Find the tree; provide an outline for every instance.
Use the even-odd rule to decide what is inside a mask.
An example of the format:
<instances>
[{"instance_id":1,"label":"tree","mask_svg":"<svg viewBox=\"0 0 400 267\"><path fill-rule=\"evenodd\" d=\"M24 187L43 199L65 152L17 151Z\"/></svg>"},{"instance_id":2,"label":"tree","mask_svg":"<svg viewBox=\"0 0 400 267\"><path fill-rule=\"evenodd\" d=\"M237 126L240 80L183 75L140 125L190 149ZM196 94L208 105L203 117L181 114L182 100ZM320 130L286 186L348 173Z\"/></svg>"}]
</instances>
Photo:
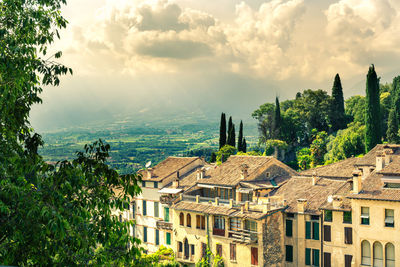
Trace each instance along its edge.
<instances>
[{"instance_id":1,"label":"tree","mask_svg":"<svg viewBox=\"0 0 400 267\"><path fill-rule=\"evenodd\" d=\"M243 137L243 124L241 120L240 125L239 132L238 141L237 148L238 146L238 151L242 151L243 153L243 140L244 142Z\"/></svg>"},{"instance_id":2,"label":"tree","mask_svg":"<svg viewBox=\"0 0 400 267\"><path fill-rule=\"evenodd\" d=\"M273 138L276 139L280 139L281 127L282 124L281 119L281 113L279 101L278 97L276 97L276 99L273 123Z\"/></svg>"},{"instance_id":3,"label":"tree","mask_svg":"<svg viewBox=\"0 0 400 267\"><path fill-rule=\"evenodd\" d=\"M375 71L374 64L369 69L367 76L366 85L366 105L365 124L366 122L365 140L366 152L367 152L381 142L381 128L380 105L379 80Z\"/></svg>"},{"instance_id":4,"label":"tree","mask_svg":"<svg viewBox=\"0 0 400 267\"><path fill-rule=\"evenodd\" d=\"M221 113L220 128L219 146L219 150L220 149L226 144L226 122L225 113Z\"/></svg>"},{"instance_id":5,"label":"tree","mask_svg":"<svg viewBox=\"0 0 400 267\"><path fill-rule=\"evenodd\" d=\"M259 142L261 144L266 142L266 140L271 139L273 130L272 129L272 125L274 109L275 109L274 104L270 103L265 103L252 113L252 117L258 120Z\"/></svg>"},{"instance_id":6,"label":"tree","mask_svg":"<svg viewBox=\"0 0 400 267\"><path fill-rule=\"evenodd\" d=\"M234 146L226 145L224 147L220 149L217 153L216 160L218 164L222 164L221 163L226 161L229 157L237 152L236 148Z\"/></svg>"},{"instance_id":7,"label":"tree","mask_svg":"<svg viewBox=\"0 0 400 267\"><path fill-rule=\"evenodd\" d=\"M233 123L232 122L232 117L229 118L228 128L228 132L227 145L229 145L235 147L236 140L235 131L235 127Z\"/></svg>"},{"instance_id":8,"label":"tree","mask_svg":"<svg viewBox=\"0 0 400 267\"><path fill-rule=\"evenodd\" d=\"M324 163L324 156L327 151L327 148L328 136L326 132L322 131L323 132L318 132L314 134L314 137L312 142L310 146L310 149L312 158L311 167L316 167L319 165L323 165Z\"/></svg>"},{"instance_id":9,"label":"tree","mask_svg":"<svg viewBox=\"0 0 400 267\"><path fill-rule=\"evenodd\" d=\"M364 96L356 95L352 96L345 101L345 112L350 121L362 123L360 124L365 125L366 102L366 98Z\"/></svg>"},{"instance_id":10,"label":"tree","mask_svg":"<svg viewBox=\"0 0 400 267\"><path fill-rule=\"evenodd\" d=\"M61 57L62 53L58 52L51 56L46 56L47 49L59 35L58 30L66 27L66 20L61 16L60 9L65 0L2 0L0 6L0 188L0 263L7 265L67 266L82 265L109 265L134 264L140 255L138 240L129 235L130 222L121 222L112 214L113 210L124 210L131 197L140 192L137 175L120 175L106 164L109 153L109 145L100 141L85 147L85 151L77 153L77 158L71 161L58 162L55 166L45 163L38 153L38 147L43 144L40 135L33 132L29 123L29 112L33 104L41 103L40 94L43 90L43 86L58 86L60 76L73 71L51 59ZM127 249L127 243L132 244L132 249Z\"/></svg>"},{"instance_id":11,"label":"tree","mask_svg":"<svg viewBox=\"0 0 400 267\"><path fill-rule=\"evenodd\" d=\"M247 149L247 145L245 137L243 140L242 148L242 152L246 153Z\"/></svg>"},{"instance_id":12,"label":"tree","mask_svg":"<svg viewBox=\"0 0 400 267\"><path fill-rule=\"evenodd\" d=\"M311 167L312 159L311 150L308 148L303 148L298 151L296 156L297 156L298 165L301 170L306 170L310 168Z\"/></svg>"},{"instance_id":13,"label":"tree","mask_svg":"<svg viewBox=\"0 0 400 267\"><path fill-rule=\"evenodd\" d=\"M333 131L338 131L336 130L342 129L346 127L346 119L344 106L344 102L343 91L339 74L336 74L334 82L332 89L332 96L331 121L331 126Z\"/></svg>"},{"instance_id":14,"label":"tree","mask_svg":"<svg viewBox=\"0 0 400 267\"><path fill-rule=\"evenodd\" d=\"M387 139L389 143L395 144L399 142L399 138L398 131L399 131L398 126L399 122L397 109L396 111L395 107L393 108L392 108L389 114L388 123L387 135Z\"/></svg>"}]
</instances>

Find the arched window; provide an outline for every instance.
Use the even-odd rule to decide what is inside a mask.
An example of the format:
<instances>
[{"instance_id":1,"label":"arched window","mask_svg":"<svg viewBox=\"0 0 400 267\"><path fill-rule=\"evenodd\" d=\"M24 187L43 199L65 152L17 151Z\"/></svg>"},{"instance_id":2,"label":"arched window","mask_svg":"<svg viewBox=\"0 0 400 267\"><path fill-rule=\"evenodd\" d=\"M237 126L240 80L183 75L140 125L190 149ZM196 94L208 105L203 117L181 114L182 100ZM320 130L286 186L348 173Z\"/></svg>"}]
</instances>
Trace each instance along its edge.
<instances>
[{"instance_id":1,"label":"arched window","mask_svg":"<svg viewBox=\"0 0 400 267\"><path fill-rule=\"evenodd\" d=\"M187 227L191 227L191 216L188 212L187 217Z\"/></svg>"},{"instance_id":2,"label":"arched window","mask_svg":"<svg viewBox=\"0 0 400 267\"><path fill-rule=\"evenodd\" d=\"M180 213L179 217L181 227L182 226L184 226L184 214L182 213Z\"/></svg>"},{"instance_id":3,"label":"arched window","mask_svg":"<svg viewBox=\"0 0 400 267\"><path fill-rule=\"evenodd\" d=\"M386 267L395 267L395 248L393 244L391 243L387 243L385 246L385 253L386 263Z\"/></svg>"},{"instance_id":4,"label":"arched window","mask_svg":"<svg viewBox=\"0 0 400 267\"><path fill-rule=\"evenodd\" d=\"M374 242L373 247L373 266L376 267L383 267L383 248L381 243L379 242Z\"/></svg>"},{"instance_id":5,"label":"arched window","mask_svg":"<svg viewBox=\"0 0 400 267\"><path fill-rule=\"evenodd\" d=\"M361 256L362 256L361 260L361 264L364 265L371 266L371 250L370 243L368 241L364 240L361 244Z\"/></svg>"}]
</instances>

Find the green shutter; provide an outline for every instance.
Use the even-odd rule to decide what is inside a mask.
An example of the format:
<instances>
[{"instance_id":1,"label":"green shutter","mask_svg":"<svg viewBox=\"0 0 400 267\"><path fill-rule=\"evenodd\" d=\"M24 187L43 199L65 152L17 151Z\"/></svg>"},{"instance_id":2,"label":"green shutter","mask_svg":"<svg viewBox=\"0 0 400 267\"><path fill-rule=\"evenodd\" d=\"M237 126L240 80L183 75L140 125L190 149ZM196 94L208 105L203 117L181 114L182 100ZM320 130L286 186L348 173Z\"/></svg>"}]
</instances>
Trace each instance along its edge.
<instances>
[{"instance_id":1,"label":"green shutter","mask_svg":"<svg viewBox=\"0 0 400 267\"><path fill-rule=\"evenodd\" d=\"M156 237L155 235L155 241L156 245L159 245L159 230L157 229L156 228L155 233Z\"/></svg>"},{"instance_id":2,"label":"green shutter","mask_svg":"<svg viewBox=\"0 0 400 267\"><path fill-rule=\"evenodd\" d=\"M311 250L313 251L313 266L319 267L319 250L315 249Z\"/></svg>"},{"instance_id":3,"label":"green shutter","mask_svg":"<svg viewBox=\"0 0 400 267\"><path fill-rule=\"evenodd\" d=\"M291 220L286 220L286 236L291 237L292 237L293 227L293 221Z\"/></svg>"},{"instance_id":4,"label":"green shutter","mask_svg":"<svg viewBox=\"0 0 400 267\"><path fill-rule=\"evenodd\" d=\"M143 215L147 215L147 207L146 202L147 201L143 200Z\"/></svg>"},{"instance_id":5,"label":"green shutter","mask_svg":"<svg viewBox=\"0 0 400 267\"><path fill-rule=\"evenodd\" d=\"M146 242L147 242L147 227L144 227L144 234L143 241Z\"/></svg>"},{"instance_id":6,"label":"green shutter","mask_svg":"<svg viewBox=\"0 0 400 267\"><path fill-rule=\"evenodd\" d=\"M308 222L307 220L306 225L306 239L311 239L311 222Z\"/></svg>"},{"instance_id":7,"label":"green shutter","mask_svg":"<svg viewBox=\"0 0 400 267\"><path fill-rule=\"evenodd\" d=\"M167 245L171 245L171 233L166 233L166 243Z\"/></svg>"},{"instance_id":8,"label":"green shutter","mask_svg":"<svg viewBox=\"0 0 400 267\"><path fill-rule=\"evenodd\" d=\"M164 220L165 222L169 222L169 209L170 208L166 207L164 209Z\"/></svg>"},{"instance_id":9,"label":"green shutter","mask_svg":"<svg viewBox=\"0 0 400 267\"><path fill-rule=\"evenodd\" d=\"M159 215L159 203L158 202L154 202L154 217L157 217L158 219Z\"/></svg>"},{"instance_id":10,"label":"green shutter","mask_svg":"<svg viewBox=\"0 0 400 267\"><path fill-rule=\"evenodd\" d=\"M285 246L286 250L286 261L289 262L293 262L293 246L289 245L287 245Z\"/></svg>"},{"instance_id":11,"label":"green shutter","mask_svg":"<svg viewBox=\"0 0 400 267\"><path fill-rule=\"evenodd\" d=\"M319 240L319 223L317 222L313 222L313 239L315 240Z\"/></svg>"},{"instance_id":12,"label":"green shutter","mask_svg":"<svg viewBox=\"0 0 400 267\"><path fill-rule=\"evenodd\" d=\"M310 248L306 248L305 251L305 265L311 265L311 250Z\"/></svg>"}]
</instances>

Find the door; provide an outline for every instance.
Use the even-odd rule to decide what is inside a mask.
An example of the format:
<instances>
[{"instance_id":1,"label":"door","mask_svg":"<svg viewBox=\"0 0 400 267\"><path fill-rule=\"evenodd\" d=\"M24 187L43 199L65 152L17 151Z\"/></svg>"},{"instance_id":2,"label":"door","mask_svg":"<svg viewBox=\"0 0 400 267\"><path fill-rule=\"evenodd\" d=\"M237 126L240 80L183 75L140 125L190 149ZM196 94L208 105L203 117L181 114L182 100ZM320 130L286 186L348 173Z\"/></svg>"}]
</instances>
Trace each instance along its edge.
<instances>
[{"instance_id":1,"label":"door","mask_svg":"<svg viewBox=\"0 0 400 267\"><path fill-rule=\"evenodd\" d=\"M185 239L184 244L184 258L187 259L189 258L189 246L188 241L189 240Z\"/></svg>"}]
</instances>

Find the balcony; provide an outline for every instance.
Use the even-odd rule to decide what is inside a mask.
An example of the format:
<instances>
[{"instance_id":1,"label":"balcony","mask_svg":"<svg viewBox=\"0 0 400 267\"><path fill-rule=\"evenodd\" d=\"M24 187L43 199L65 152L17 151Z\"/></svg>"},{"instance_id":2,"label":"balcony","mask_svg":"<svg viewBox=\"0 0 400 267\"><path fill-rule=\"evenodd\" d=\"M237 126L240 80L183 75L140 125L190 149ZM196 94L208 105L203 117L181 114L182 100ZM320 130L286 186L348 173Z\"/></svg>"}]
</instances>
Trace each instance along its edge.
<instances>
[{"instance_id":1,"label":"balcony","mask_svg":"<svg viewBox=\"0 0 400 267\"><path fill-rule=\"evenodd\" d=\"M213 228L213 235L224 236L225 236L225 229L223 229Z\"/></svg>"},{"instance_id":2,"label":"balcony","mask_svg":"<svg viewBox=\"0 0 400 267\"><path fill-rule=\"evenodd\" d=\"M173 228L172 223L173 222L165 222L165 221L161 219L156 221L156 225L157 229L164 230L171 230L171 232Z\"/></svg>"},{"instance_id":3,"label":"balcony","mask_svg":"<svg viewBox=\"0 0 400 267\"><path fill-rule=\"evenodd\" d=\"M160 196L160 203L163 204L170 206L178 197L179 196L173 195L164 194Z\"/></svg>"},{"instance_id":4,"label":"balcony","mask_svg":"<svg viewBox=\"0 0 400 267\"><path fill-rule=\"evenodd\" d=\"M258 232L253 231L249 230L241 229L237 229L235 230L229 230L228 233L229 238L234 240L238 242L250 244L254 243L258 243Z\"/></svg>"}]
</instances>

